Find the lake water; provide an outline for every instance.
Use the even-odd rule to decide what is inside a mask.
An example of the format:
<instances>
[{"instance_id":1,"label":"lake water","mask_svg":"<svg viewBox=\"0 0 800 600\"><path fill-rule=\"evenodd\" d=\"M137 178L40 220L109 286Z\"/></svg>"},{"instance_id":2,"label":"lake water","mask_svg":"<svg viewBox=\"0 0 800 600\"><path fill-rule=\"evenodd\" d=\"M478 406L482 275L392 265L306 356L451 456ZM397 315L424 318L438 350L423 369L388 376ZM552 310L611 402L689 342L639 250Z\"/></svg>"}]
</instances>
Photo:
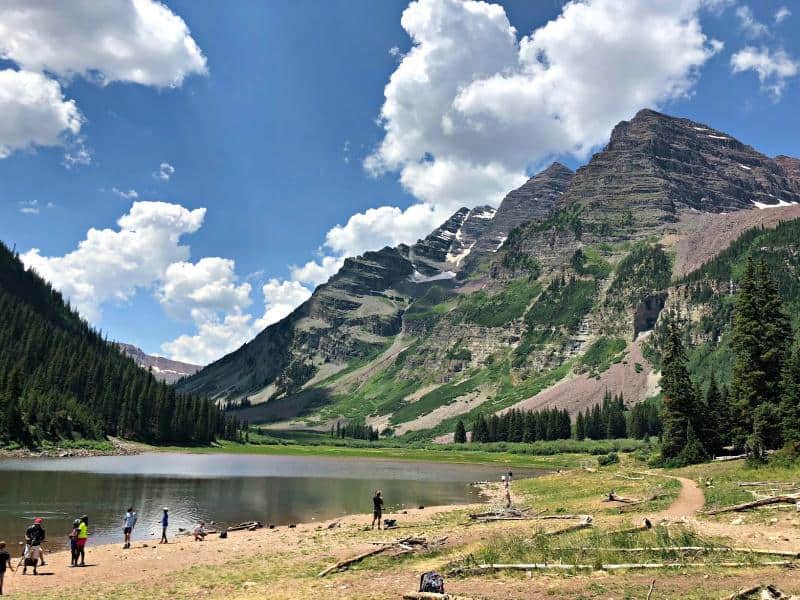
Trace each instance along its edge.
<instances>
[{"instance_id":1,"label":"lake water","mask_svg":"<svg viewBox=\"0 0 800 600\"><path fill-rule=\"evenodd\" d=\"M365 513L365 524L371 519L373 490L382 489L386 513L410 507L473 502L481 497L471 481L497 480L504 470L500 467L373 459L347 458L205 454L156 453L129 456L49 459L0 459L0 538L8 542L13 552L33 518L42 516L50 549L65 548L72 520L86 513L90 519L90 543L121 542L121 520L127 507L133 504L139 515L134 540L158 540L162 507L170 507L170 535L192 527L199 521L233 524L253 520L280 525L300 522L323 521L346 514ZM540 471L517 471L514 476L534 476Z\"/></svg>"}]
</instances>

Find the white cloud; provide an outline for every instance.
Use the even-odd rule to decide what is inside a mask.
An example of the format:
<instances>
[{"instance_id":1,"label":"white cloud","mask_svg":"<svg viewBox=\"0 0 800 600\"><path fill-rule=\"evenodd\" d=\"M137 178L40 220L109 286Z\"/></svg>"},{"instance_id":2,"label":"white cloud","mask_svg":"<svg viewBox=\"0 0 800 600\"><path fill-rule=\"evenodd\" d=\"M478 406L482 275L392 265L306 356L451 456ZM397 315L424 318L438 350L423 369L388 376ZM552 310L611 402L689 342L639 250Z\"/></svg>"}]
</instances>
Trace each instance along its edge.
<instances>
[{"instance_id":1,"label":"white cloud","mask_svg":"<svg viewBox=\"0 0 800 600\"><path fill-rule=\"evenodd\" d=\"M559 17L519 40L502 7L482 2L447 0L418 0L404 11L401 24L414 42L387 83L380 119L386 134L376 151L364 161L366 169L373 174L399 170L402 185L422 200L449 208L498 202L509 188L525 178L526 169L558 154L569 153L581 158L606 139L612 126L643 108L690 94L699 69L721 46L704 36L698 19L699 1L595 0L567 3Z\"/></svg>"},{"instance_id":2,"label":"white cloud","mask_svg":"<svg viewBox=\"0 0 800 600\"><path fill-rule=\"evenodd\" d=\"M334 274L340 269L344 261L344 257L324 256L318 261L310 261L301 266L290 266L292 280L311 284L315 286L324 283Z\"/></svg>"},{"instance_id":3,"label":"white cloud","mask_svg":"<svg viewBox=\"0 0 800 600\"><path fill-rule=\"evenodd\" d=\"M765 47L756 48L752 46L748 46L731 56L731 68L734 73L739 73L751 70L757 74L763 90L771 94L776 100L780 99L787 79L796 76L800 70L800 62L794 59L783 50L772 52Z\"/></svg>"},{"instance_id":4,"label":"white cloud","mask_svg":"<svg viewBox=\"0 0 800 600\"><path fill-rule=\"evenodd\" d=\"M160 202L135 202L130 211L117 221L118 230L91 228L75 250L63 256L45 257L36 247L20 256L26 265L35 269L68 297L86 319L96 323L101 318L101 305L109 300L128 301L139 288L149 288L162 277L167 267L174 262L185 261L189 255L189 248L180 244L180 236L199 230L206 212L204 208L189 210L179 205Z\"/></svg>"},{"instance_id":5,"label":"white cloud","mask_svg":"<svg viewBox=\"0 0 800 600\"><path fill-rule=\"evenodd\" d=\"M69 136L76 136L81 129L83 118L74 101L65 99L59 83L38 73L8 69L0 70L0 151L0 159L6 158L15 151L32 149L38 146L61 146Z\"/></svg>"},{"instance_id":6,"label":"white cloud","mask_svg":"<svg viewBox=\"0 0 800 600\"><path fill-rule=\"evenodd\" d=\"M785 6L781 6L776 12L774 16L774 20L776 24L780 24L785 20L792 14L790 9Z\"/></svg>"},{"instance_id":7,"label":"white cloud","mask_svg":"<svg viewBox=\"0 0 800 600\"><path fill-rule=\"evenodd\" d=\"M66 168L91 164L91 152L78 135L83 119L74 101L65 99L61 87L78 75L105 86L116 81L160 87L179 87L188 75L207 73L206 61L183 20L162 3L154 0L72 0L68 2L17 0L4 0L0 5L0 59L14 63L19 68L0 70L0 160L15 151L32 149L38 146L67 146L62 163Z\"/></svg>"},{"instance_id":8,"label":"white cloud","mask_svg":"<svg viewBox=\"0 0 800 600\"><path fill-rule=\"evenodd\" d=\"M112 192L126 200L134 200L138 199L139 195L137 191L133 189L127 191L121 190L113 186Z\"/></svg>"},{"instance_id":9,"label":"white cloud","mask_svg":"<svg viewBox=\"0 0 800 600\"><path fill-rule=\"evenodd\" d=\"M153 178L158 180L165 181L169 181L171 177L175 172L175 168L170 164L166 162L162 162L159 166L158 170L152 173Z\"/></svg>"},{"instance_id":10,"label":"white cloud","mask_svg":"<svg viewBox=\"0 0 800 600\"><path fill-rule=\"evenodd\" d=\"M757 20L754 16L750 7L746 5L742 5L736 8L736 15L740 23L740 27L747 37L754 38L765 36L769 34L769 30L767 26Z\"/></svg>"},{"instance_id":11,"label":"white cloud","mask_svg":"<svg viewBox=\"0 0 800 600\"><path fill-rule=\"evenodd\" d=\"M287 316L298 306L311 297L311 291L296 281L280 281L276 279L271 279L261 287L265 303L265 312L262 318L256 322L257 329L262 329L278 321Z\"/></svg>"},{"instance_id":12,"label":"white cloud","mask_svg":"<svg viewBox=\"0 0 800 600\"><path fill-rule=\"evenodd\" d=\"M212 320L219 312L226 313L239 312L250 304L251 285L247 283L238 284L238 279L235 273L235 264L233 260L216 257L205 257L194 263L182 261L170 264L162 277L163 283L156 295L169 315L179 319L192 319L197 322Z\"/></svg>"},{"instance_id":13,"label":"white cloud","mask_svg":"<svg viewBox=\"0 0 800 600\"><path fill-rule=\"evenodd\" d=\"M25 214L38 215L40 212L40 207L37 199L27 201L21 201L17 202L18 208L21 213Z\"/></svg>"},{"instance_id":14,"label":"white cloud","mask_svg":"<svg viewBox=\"0 0 800 600\"><path fill-rule=\"evenodd\" d=\"M227 315L220 319L209 320L199 324L197 335L182 335L171 341L166 342L161 345L161 350L172 359L197 364L207 364L235 350L250 339L253 334L252 318L249 314L236 313Z\"/></svg>"},{"instance_id":15,"label":"white cloud","mask_svg":"<svg viewBox=\"0 0 800 600\"><path fill-rule=\"evenodd\" d=\"M0 6L0 55L27 70L52 73L66 79L79 75L105 85L115 81L130 82L159 87L180 86L187 75L207 73L206 60L190 33L186 23L163 3L152 0L72 0L68 3L54 2L32 2L28 0L4 0Z\"/></svg>"}]
</instances>

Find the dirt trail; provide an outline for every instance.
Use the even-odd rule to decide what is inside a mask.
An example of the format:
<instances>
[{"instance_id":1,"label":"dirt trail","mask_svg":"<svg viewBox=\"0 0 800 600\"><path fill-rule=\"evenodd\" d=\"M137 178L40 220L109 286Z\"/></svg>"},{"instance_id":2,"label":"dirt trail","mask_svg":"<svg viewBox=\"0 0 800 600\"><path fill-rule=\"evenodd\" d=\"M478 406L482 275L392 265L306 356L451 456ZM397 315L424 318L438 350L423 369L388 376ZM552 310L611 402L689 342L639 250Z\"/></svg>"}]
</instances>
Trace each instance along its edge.
<instances>
[{"instance_id":1,"label":"dirt trail","mask_svg":"<svg viewBox=\"0 0 800 600\"><path fill-rule=\"evenodd\" d=\"M695 481L687 478L672 476L667 476L680 482L682 487L678 496L674 502L665 510L654 517L661 518L670 520L679 519L683 517L693 517L703 508L705 501L704 494Z\"/></svg>"}]
</instances>

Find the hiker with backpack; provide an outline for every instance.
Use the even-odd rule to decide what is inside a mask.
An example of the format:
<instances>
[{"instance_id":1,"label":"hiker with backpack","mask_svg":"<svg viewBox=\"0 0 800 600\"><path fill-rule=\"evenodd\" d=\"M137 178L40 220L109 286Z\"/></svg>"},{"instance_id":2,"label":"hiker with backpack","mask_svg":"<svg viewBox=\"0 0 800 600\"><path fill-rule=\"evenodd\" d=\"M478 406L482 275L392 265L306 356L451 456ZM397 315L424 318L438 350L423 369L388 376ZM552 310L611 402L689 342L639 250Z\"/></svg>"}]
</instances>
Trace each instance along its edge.
<instances>
[{"instance_id":1,"label":"hiker with backpack","mask_svg":"<svg viewBox=\"0 0 800 600\"><path fill-rule=\"evenodd\" d=\"M371 528L374 529L376 521L378 525L378 530L381 530L383 502L382 494L380 490L376 490L375 494L373 498L373 518Z\"/></svg>"}]
</instances>

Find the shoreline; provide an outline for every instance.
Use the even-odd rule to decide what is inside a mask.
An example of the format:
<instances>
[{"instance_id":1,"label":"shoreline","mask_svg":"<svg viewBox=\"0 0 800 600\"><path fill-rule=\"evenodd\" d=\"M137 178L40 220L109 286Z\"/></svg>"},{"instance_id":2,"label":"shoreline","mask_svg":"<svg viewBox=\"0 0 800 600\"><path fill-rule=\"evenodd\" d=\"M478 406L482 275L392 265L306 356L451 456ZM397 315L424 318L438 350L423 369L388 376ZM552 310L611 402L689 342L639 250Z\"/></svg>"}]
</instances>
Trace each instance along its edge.
<instances>
[{"instance_id":1,"label":"shoreline","mask_svg":"<svg viewBox=\"0 0 800 600\"><path fill-rule=\"evenodd\" d=\"M78 588L102 581L103 585L134 584L191 568L216 566L238 559L245 560L252 552L274 553L279 561L283 554L298 551L302 553L319 547L322 542L331 543L330 551L335 555L364 543L354 539L349 545L339 538L368 531L371 513L345 515L338 518L256 529L227 532L227 539L220 538L218 533L208 535L204 541L196 543L188 532L172 535L168 544L162 545L155 541L134 540L130 550L122 549L122 530L119 542L94 545L90 536L86 550L86 568L73 568L69 566L70 556L67 550L48 552L45 557L47 564L39 569L39 576L33 577L30 566L27 575L6 573L5 592L12 595L50 591L59 588L76 592ZM499 483L475 483L482 497L481 502L430 506L405 509L399 512L384 513L383 517L398 519L398 527L372 531L377 536L395 536L398 530L408 535L408 530L423 527L433 518L444 514L484 507L500 500L503 493ZM11 547L12 564L16 567L20 552Z\"/></svg>"}]
</instances>

